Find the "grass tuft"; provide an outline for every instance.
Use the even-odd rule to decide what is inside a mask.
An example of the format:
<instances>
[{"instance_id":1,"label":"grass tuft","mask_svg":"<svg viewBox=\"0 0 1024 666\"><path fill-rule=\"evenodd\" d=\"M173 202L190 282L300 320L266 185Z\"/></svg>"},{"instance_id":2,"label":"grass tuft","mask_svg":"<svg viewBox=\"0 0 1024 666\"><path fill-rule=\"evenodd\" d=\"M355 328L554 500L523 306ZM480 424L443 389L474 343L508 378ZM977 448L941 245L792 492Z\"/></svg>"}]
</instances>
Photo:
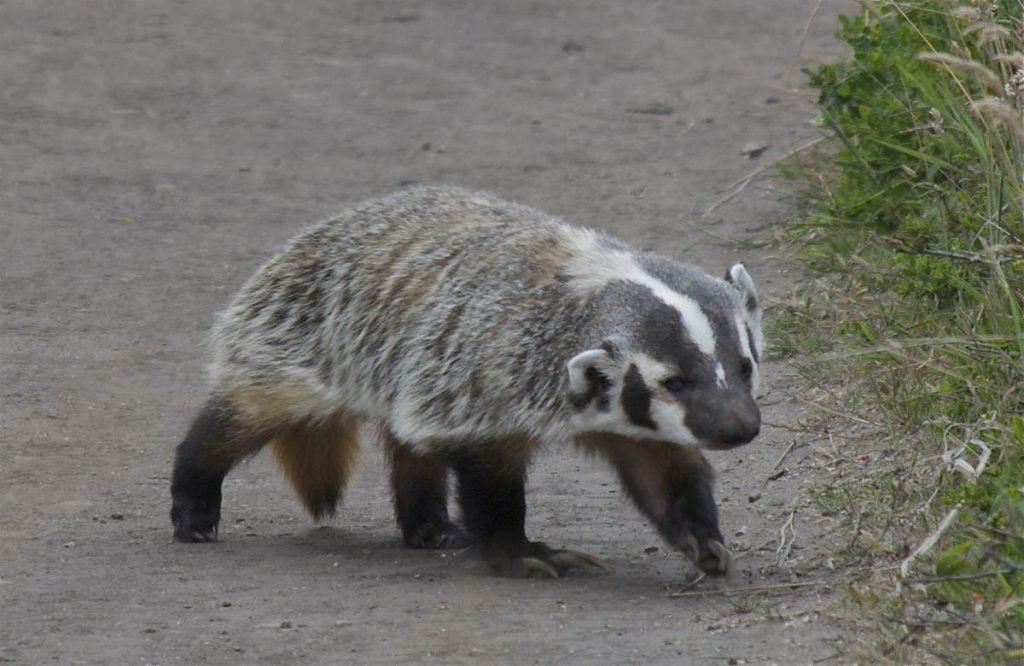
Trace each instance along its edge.
<instances>
[{"instance_id":1,"label":"grass tuft","mask_svg":"<svg viewBox=\"0 0 1024 666\"><path fill-rule=\"evenodd\" d=\"M813 500L824 514L848 517L855 526L849 555L875 563L874 572L851 590L851 599L878 621L885 640L869 649L888 660L1012 661L1024 655L1024 4L1020 1L875 0L863 3L860 14L840 20L839 36L850 46L850 58L809 72L818 94L819 124L830 138L831 149L798 154L787 168L800 179L811 212L788 227L788 240L798 245L807 270L819 279L775 313L773 355L816 360L803 366L820 377L832 373L852 380L885 422L874 469L818 489Z\"/></svg>"}]
</instances>

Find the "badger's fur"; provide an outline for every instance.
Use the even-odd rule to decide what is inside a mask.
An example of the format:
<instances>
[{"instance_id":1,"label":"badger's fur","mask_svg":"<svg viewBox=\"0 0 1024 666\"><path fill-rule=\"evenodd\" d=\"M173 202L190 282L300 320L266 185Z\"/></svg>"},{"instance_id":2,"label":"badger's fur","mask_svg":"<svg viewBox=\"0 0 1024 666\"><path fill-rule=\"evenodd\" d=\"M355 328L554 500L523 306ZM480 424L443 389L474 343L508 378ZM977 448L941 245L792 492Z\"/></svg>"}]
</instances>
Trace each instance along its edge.
<instances>
[{"instance_id":1,"label":"badger's fur","mask_svg":"<svg viewBox=\"0 0 1024 666\"><path fill-rule=\"evenodd\" d=\"M398 521L408 546L447 547L475 542L499 574L554 573L597 561L581 553L555 551L525 538L524 480L531 457L543 443L571 441L611 462L631 497L667 539L712 574L723 574L728 566L711 491L712 472L698 448L726 448L752 441L761 421L755 401L762 348L761 311L752 279L739 263L720 280L691 265L632 248L608 236L487 194L448 188L417 188L363 204L301 232L285 249L257 271L218 320L212 339L211 397L177 451L172 487L175 537L184 542L216 539L222 479L235 463L270 443L307 509L317 518L333 513L357 455L360 425L378 424L392 463L392 484ZM448 520L446 479L449 468L455 472L464 528Z\"/></svg>"}]
</instances>

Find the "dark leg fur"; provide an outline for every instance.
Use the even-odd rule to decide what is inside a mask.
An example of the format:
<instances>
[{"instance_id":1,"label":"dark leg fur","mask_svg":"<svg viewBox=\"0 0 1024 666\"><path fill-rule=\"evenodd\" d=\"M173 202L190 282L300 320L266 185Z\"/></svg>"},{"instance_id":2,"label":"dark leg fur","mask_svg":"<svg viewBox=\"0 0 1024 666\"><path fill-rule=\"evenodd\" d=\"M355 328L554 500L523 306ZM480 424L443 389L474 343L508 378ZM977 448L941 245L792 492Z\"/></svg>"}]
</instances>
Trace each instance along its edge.
<instances>
[{"instance_id":1,"label":"dark leg fur","mask_svg":"<svg viewBox=\"0 0 1024 666\"><path fill-rule=\"evenodd\" d=\"M676 499L658 527L665 539L688 554L704 572L714 576L720 576L728 573L731 559L724 545L724 539L719 528L717 508L714 502L710 466L701 456L699 465L686 471L697 472L686 481L677 477L680 484L675 495Z\"/></svg>"},{"instance_id":2,"label":"dark leg fur","mask_svg":"<svg viewBox=\"0 0 1024 666\"><path fill-rule=\"evenodd\" d=\"M410 548L427 549L461 548L472 544L472 537L449 519L447 504L447 485L448 466L439 454L418 454L400 443L389 433L385 433L385 441L391 464L391 482L396 518L402 533L405 545Z\"/></svg>"},{"instance_id":3,"label":"dark leg fur","mask_svg":"<svg viewBox=\"0 0 1024 666\"><path fill-rule=\"evenodd\" d=\"M634 440L602 435L580 440L582 447L607 459L616 470L625 489L638 507L653 523L667 542L685 553L706 573L715 577L728 574L730 560L719 526L712 488L714 474L710 465L699 451L663 442Z\"/></svg>"},{"instance_id":4,"label":"dark leg fur","mask_svg":"<svg viewBox=\"0 0 1024 666\"><path fill-rule=\"evenodd\" d=\"M269 438L264 434L253 432L240 423L228 405L212 398L194 420L185 438L177 448L171 486L172 502L171 516L175 539L183 542L216 541L220 515L222 482L228 471L241 459L259 450Z\"/></svg>"},{"instance_id":5,"label":"dark leg fur","mask_svg":"<svg viewBox=\"0 0 1024 666\"><path fill-rule=\"evenodd\" d=\"M466 527L477 540L481 556L498 575L517 577L540 575L556 577L565 573L571 568L604 567L596 558L582 553L554 550L542 543L529 541L525 534L525 486L526 468L525 461L511 460L502 455L502 445L496 445L488 450L482 446L476 451L453 454L449 459L458 479L458 498ZM515 444L509 444L508 448L515 450Z\"/></svg>"}]
</instances>

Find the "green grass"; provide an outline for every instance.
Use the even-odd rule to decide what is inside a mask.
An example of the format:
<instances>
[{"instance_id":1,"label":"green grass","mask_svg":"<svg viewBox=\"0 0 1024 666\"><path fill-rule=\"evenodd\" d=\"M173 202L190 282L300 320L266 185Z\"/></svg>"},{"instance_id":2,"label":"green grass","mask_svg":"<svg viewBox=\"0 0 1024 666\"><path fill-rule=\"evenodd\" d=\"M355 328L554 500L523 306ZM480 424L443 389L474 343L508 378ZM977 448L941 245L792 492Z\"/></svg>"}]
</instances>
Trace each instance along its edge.
<instances>
[{"instance_id":1,"label":"green grass","mask_svg":"<svg viewBox=\"0 0 1024 666\"><path fill-rule=\"evenodd\" d=\"M772 354L818 358L811 371L849 376L884 416L888 435L877 445L891 463L870 476L819 490L813 498L823 514L852 514L882 544L879 558L891 565L938 528L941 519L956 508L956 518L931 550L916 557L901 580L898 566L887 566L853 597L883 624L889 639L876 647L889 659L1013 661L1024 656L1024 18L1022 2L877 1L865 3L857 16L841 19L839 35L852 49L849 59L808 72L818 94L819 124L833 140L830 148L789 167L805 185L809 213L789 227L789 240L799 245L806 269L821 279L775 314ZM980 475L971 473L986 448L991 453Z\"/></svg>"}]
</instances>

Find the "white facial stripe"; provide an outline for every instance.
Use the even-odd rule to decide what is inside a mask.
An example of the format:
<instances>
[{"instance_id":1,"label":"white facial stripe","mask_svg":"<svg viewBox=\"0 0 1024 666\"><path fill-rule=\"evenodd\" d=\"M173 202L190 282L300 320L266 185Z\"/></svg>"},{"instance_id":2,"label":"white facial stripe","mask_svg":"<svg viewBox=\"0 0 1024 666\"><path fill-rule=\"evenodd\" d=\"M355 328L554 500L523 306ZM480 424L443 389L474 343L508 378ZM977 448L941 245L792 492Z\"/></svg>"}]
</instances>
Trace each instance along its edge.
<instances>
[{"instance_id":1,"label":"white facial stripe","mask_svg":"<svg viewBox=\"0 0 1024 666\"><path fill-rule=\"evenodd\" d=\"M709 320L699 306L692 298L676 293L659 281L647 276L653 283L661 287L665 293L661 294L654 286L648 285L660 299L679 310L681 314L683 326L689 333L691 339L706 356L714 358L716 346L716 339Z\"/></svg>"},{"instance_id":2,"label":"white facial stripe","mask_svg":"<svg viewBox=\"0 0 1024 666\"><path fill-rule=\"evenodd\" d=\"M758 353L760 359L760 350L752 350L750 345L751 335L748 335L748 328L747 324L738 314L734 319L740 344L744 357L750 360L753 369L751 379L751 384L752 392L756 395L759 389L760 380L759 363L754 360L754 351Z\"/></svg>"},{"instance_id":3,"label":"white facial stripe","mask_svg":"<svg viewBox=\"0 0 1024 666\"><path fill-rule=\"evenodd\" d=\"M666 365L641 352L637 352L632 355L631 359L632 363L636 366L649 390L653 393L658 389L658 384L663 380L674 374L670 368Z\"/></svg>"},{"instance_id":4,"label":"white facial stripe","mask_svg":"<svg viewBox=\"0 0 1024 666\"><path fill-rule=\"evenodd\" d=\"M716 364L715 372L717 384L720 388L725 388L727 385L725 371L723 366L720 362Z\"/></svg>"},{"instance_id":5,"label":"white facial stripe","mask_svg":"<svg viewBox=\"0 0 1024 666\"><path fill-rule=\"evenodd\" d=\"M692 340L706 356L715 357L716 339L709 320L700 307L692 298L674 291L662 282L643 270L635 261L633 256L625 251L601 247L596 234L588 230L566 229L566 237L573 252L567 271L572 280L572 285L581 292L597 291L611 282L625 280L640 284L650 289L657 298L680 313L682 323Z\"/></svg>"},{"instance_id":6,"label":"white facial stripe","mask_svg":"<svg viewBox=\"0 0 1024 666\"><path fill-rule=\"evenodd\" d=\"M648 434L648 438L673 442L685 445L696 445L699 441L685 425L685 409L677 402L670 403L653 399L650 412L653 420L658 426L658 430Z\"/></svg>"},{"instance_id":7,"label":"white facial stripe","mask_svg":"<svg viewBox=\"0 0 1024 666\"><path fill-rule=\"evenodd\" d=\"M750 341L751 337L748 333L748 327L744 320L737 314L734 319L734 323L736 327L737 335L740 342L741 349L745 357L750 359L753 363L754 351L750 346Z\"/></svg>"}]
</instances>

